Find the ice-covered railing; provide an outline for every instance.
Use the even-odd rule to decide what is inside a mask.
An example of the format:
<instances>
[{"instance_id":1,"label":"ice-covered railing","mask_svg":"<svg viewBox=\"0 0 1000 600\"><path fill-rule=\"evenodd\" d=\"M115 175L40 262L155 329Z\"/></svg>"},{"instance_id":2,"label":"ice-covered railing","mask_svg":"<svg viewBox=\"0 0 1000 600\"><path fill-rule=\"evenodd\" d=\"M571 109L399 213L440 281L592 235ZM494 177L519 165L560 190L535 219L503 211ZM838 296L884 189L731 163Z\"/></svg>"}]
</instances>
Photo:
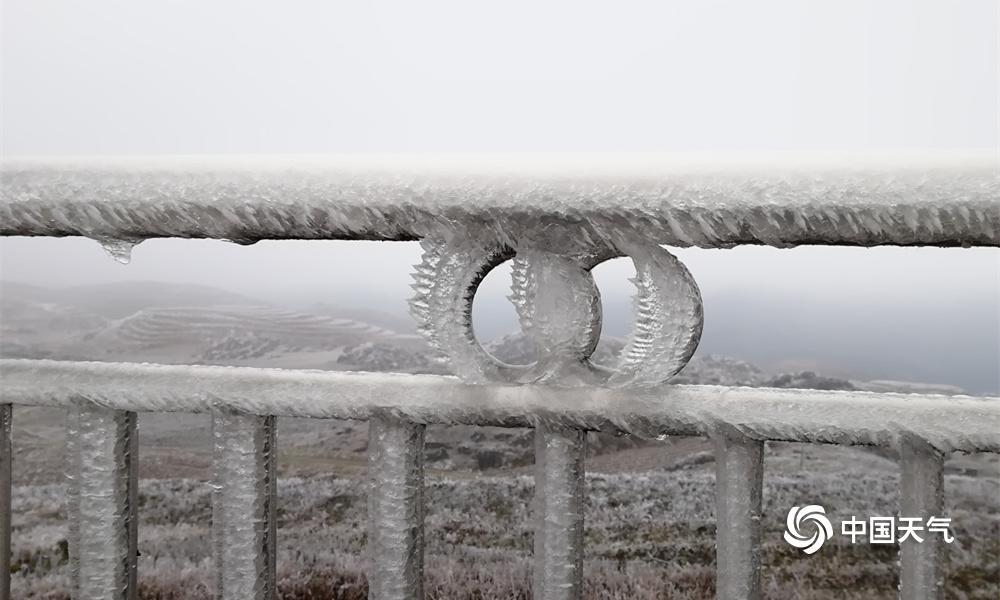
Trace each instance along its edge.
<instances>
[{"instance_id":1,"label":"ice-covered railing","mask_svg":"<svg viewBox=\"0 0 1000 600\"><path fill-rule=\"evenodd\" d=\"M130 246L150 237L208 237L248 243L267 238L421 240L425 258L415 267L412 312L427 338L448 357L456 377L18 360L0 360L0 496L0 559L10 560L10 405L17 402L68 407L67 481L73 594L81 599L136 597L136 413L140 411L210 411L213 419L215 482L212 529L219 598L269 598L275 590L275 416L369 419L370 597L391 599L423 596L423 431L428 423L521 426L536 428L535 556L534 596L547 599L578 598L582 592L585 431L597 430L657 438L666 435L709 436L717 443L718 597L760 597L760 519L765 440L893 446L900 450L902 473L901 513L927 518L943 509L942 461L949 452L1000 451L1000 399L670 385L668 381L691 357L700 336L703 316L699 290L687 269L661 245L717 248L745 244L1000 246L1000 172L995 154L954 153L838 157L544 156L9 160L0 166L0 235L88 236L124 259ZM471 327L471 301L486 272L507 259L513 259L512 301L539 358L527 367L503 364L482 349ZM614 369L590 361L601 330L600 297L590 273L597 263L627 255L636 264L636 321ZM909 600L942 596L941 548L930 538L922 544L902 543L900 595ZM1 568L0 591L7 595L9 572Z\"/></svg>"}]
</instances>

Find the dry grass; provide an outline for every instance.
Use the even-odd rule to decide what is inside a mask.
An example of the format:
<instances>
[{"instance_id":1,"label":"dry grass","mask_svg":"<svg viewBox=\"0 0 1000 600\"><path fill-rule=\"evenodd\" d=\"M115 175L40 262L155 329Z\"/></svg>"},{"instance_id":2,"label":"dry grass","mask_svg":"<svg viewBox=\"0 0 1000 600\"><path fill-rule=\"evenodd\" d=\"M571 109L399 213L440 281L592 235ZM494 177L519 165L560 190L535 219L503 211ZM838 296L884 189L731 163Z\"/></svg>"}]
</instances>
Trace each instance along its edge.
<instances>
[{"instance_id":1,"label":"dry grass","mask_svg":"<svg viewBox=\"0 0 1000 600\"><path fill-rule=\"evenodd\" d=\"M588 475L586 597L635 600L658 598L710 598L714 596L714 479L711 465L696 461L678 470ZM853 515L893 514L898 503L898 480L891 460L856 450L812 451L803 458L789 449L770 450L764 494L763 582L767 598L846 599L896 598L898 556L893 546L851 545L836 537L815 556L804 556L781 540L785 511L793 505L818 500L835 520ZM527 476L457 478L439 474L428 477L426 589L428 598L529 598L531 539L530 501L534 482ZM364 489L355 478L324 475L281 479L279 493L279 598L366 598L364 546L366 523ZM210 485L191 479L144 480L141 485L140 574L141 598L211 598L212 575L208 534L211 518ZM947 597L995 600L1000 594L1000 522L996 476L947 476L948 512L956 528L957 542L947 547ZM66 598L65 526L60 514L61 485L17 486L14 497L16 570L13 580L16 598Z\"/></svg>"}]
</instances>

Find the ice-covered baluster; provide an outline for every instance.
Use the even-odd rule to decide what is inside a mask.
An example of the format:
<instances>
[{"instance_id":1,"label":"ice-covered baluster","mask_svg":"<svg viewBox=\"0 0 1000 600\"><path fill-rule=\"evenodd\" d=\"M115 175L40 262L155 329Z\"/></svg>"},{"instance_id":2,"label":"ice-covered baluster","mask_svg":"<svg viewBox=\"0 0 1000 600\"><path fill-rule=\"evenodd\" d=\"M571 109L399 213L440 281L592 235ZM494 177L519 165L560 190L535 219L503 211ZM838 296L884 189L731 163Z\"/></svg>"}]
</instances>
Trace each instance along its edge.
<instances>
[{"instance_id":1,"label":"ice-covered baluster","mask_svg":"<svg viewBox=\"0 0 1000 600\"><path fill-rule=\"evenodd\" d=\"M70 454L68 464L75 472L70 479L67 492L67 501L70 518L71 583L75 597L83 600L100 599L127 600L137 598L137 448L136 413L106 408L85 402L70 411L67 449Z\"/></svg>"},{"instance_id":2,"label":"ice-covered baluster","mask_svg":"<svg viewBox=\"0 0 1000 600\"><path fill-rule=\"evenodd\" d=\"M415 600L423 597L424 445L425 427L387 415L373 418L369 422L368 471L369 482L368 497L368 550L371 562L369 574L369 598L376 600Z\"/></svg>"},{"instance_id":3,"label":"ice-covered baluster","mask_svg":"<svg viewBox=\"0 0 1000 600\"><path fill-rule=\"evenodd\" d=\"M68 531L67 537L69 572L69 594L75 600L79 598L80 586L80 552L79 545L80 517L79 513L81 462L79 450L79 421L80 413L79 406L75 404L68 408L66 412L65 457L65 480L64 511L66 515Z\"/></svg>"},{"instance_id":4,"label":"ice-covered baluster","mask_svg":"<svg viewBox=\"0 0 1000 600\"><path fill-rule=\"evenodd\" d=\"M11 442L12 408L11 404L0 404L0 599L5 600L10 599L10 588L11 512L12 447Z\"/></svg>"},{"instance_id":5,"label":"ice-covered baluster","mask_svg":"<svg viewBox=\"0 0 1000 600\"><path fill-rule=\"evenodd\" d=\"M215 409L212 414L215 474L212 522L216 584L215 597L224 600L267 600L275 597L276 523L276 484L275 417L241 414L225 409Z\"/></svg>"},{"instance_id":6,"label":"ice-covered baluster","mask_svg":"<svg viewBox=\"0 0 1000 600\"><path fill-rule=\"evenodd\" d=\"M533 369L532 379L554 385L580 386L601 377L587 361L596 346L601 330L601 296L585 263L548 252L525 251L516 260L512 299L518 311L522 328L537 349L539 358ZM583 583L584 480L585 432L539 423L535 431L534 565L533 595L536 599L555 600L572 600L582 597Z\"/></svg>"},{"instance_id":7,"label":"ice-covered baluster","mask_svg":"<svg viewBox=\"0 0 1000 600\"><path fill-rule=\"evenodd\" d=\"M721 600L752 600L760 598L760 560L763 457L764 442L750 438L736 431L724 431L715 435L716 483L716 550L717 558L716 597Z\"/></svg>"},{"instance_id":8,"label":"ice-covered baluster","mask_svg":"<svg viewBox=\"0 0 1000 600\"><path fill-rule=\"evenodd\" d=\"M900 484L900 518L920 518L919 523L926 528L929 517L943 517L944 507L943 496L943 454L925 441L908 435L900 444L901 477ZM925 530L919 534L923 541L919 542L912 538L900 542L900 578L899 597L908 600L935 600L943 598L942 548L944 543L942 534Z\"/></svg>"},{"instance_id":9,"label":"ice-covered baluster","mask_svg":"<svg viewBox=\"0 0 1000 600\"><path fill-rule=\"evenodd\" d=\"M581 597L583 580L584 488L584 460L586 444L585 431L549 428L542 425L535 430L535 486L534 511L535 525L534 542L535 568L533 576L533 596L548 600L573 599Z\"/></svg>"}]
</instances>

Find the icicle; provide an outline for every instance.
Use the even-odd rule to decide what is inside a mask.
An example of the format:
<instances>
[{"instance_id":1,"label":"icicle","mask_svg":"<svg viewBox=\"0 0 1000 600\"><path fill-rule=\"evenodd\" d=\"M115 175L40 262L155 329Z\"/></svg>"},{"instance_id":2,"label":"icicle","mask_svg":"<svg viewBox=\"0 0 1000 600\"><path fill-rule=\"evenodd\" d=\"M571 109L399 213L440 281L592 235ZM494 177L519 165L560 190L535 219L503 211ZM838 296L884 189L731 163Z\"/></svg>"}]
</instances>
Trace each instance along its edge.
<instances>
[{"instance_id":1,"label":"icicle","mask_svg":"<svg viewBox=\"0 0 1000 600\"><path fill-rule=\"evenodd\" d=\"M131 254L132 250L139 242L117 239L97 239L98 242L109 256L117 262L121 264L129 264L131 259Z\"/></svg>"}]
</instances>

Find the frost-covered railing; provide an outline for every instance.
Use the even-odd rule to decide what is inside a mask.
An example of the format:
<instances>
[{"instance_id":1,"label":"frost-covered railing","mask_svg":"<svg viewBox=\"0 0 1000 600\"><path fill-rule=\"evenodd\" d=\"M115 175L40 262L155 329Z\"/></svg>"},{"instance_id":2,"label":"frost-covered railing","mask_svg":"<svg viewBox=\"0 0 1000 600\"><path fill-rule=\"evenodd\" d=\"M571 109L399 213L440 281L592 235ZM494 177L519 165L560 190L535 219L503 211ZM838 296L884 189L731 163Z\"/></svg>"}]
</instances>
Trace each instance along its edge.
<instances>
[{"instance_id":1,"label":"frost-covered railing","mask_svg":"<svg viewBox=\"0 0 1000 600\"><path fill-rule=\"evenodd\" d=\"M88 236L123 258L131 245L151 237L208 237L250 243L264 238L421 240L425 259L416 267L412 311L427 338L448 357L456 377L18 360L0 360L0 498L0 559L9 560L10 405L18 402L68 407L68 493L73 593L81 599L136 596L136 413L140 411L204 411L213 414L215 485L212 529L219 598L268 598L275 593L275 416L369 419L370 596L389 599L422 597L423 431L428 423L521 426L536 428L535 558L534 593L537 598L579 598L582 590L585 431L614 431L649 437L698 434L717 441L718 597L759 598L762 462L765 440L893 446L900 450L902 473L901 513L925 518L943 512L942 459L950 452L1000 451L1000 399L687 386L667 383L688 361L701 335L701 296L688 270L662 246L728 247L740 244L1000 246L1000 173L995 155L953 154L834 158L625 156L613 157L357 157L289 159L15 160L1 164L0 235ZM482 349L471 327L471 304L479 283L491 267L513 258L513 304L540 358L529 366L504 365ZM590 362L601 328L600 296L589 272L594 266L616 256L629 256L636 266L636 323L616 368ZM901 597L918 599L942 596L941 550L930 538L922 544L901 543ZM1 569L0 590L7 594L8 569Z\"/></svg>"}]
</instances>

